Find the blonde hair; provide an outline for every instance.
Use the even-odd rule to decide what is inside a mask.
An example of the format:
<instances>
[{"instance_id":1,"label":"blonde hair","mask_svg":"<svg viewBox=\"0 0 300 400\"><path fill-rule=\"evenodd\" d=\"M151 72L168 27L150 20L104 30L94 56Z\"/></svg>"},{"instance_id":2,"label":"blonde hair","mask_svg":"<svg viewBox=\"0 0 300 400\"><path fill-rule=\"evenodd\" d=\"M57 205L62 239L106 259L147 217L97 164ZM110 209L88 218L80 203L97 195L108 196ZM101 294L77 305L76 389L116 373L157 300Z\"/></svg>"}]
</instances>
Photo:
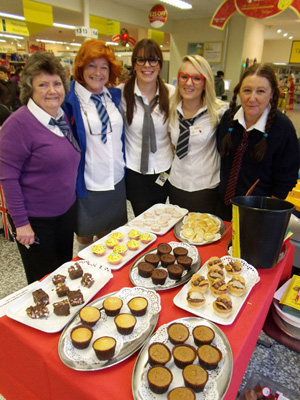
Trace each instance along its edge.
<instances>
[{"instance_id":1,"label":"blonde hair","mask_svg":"<svg viewBox=\"0 0 300 400\"><path fill-rule=\"evenodd\" d=\"M185 55L182 60L182 64L179 69L179 72L183 66L184 62L190 62L196 68L199 73L205 77L205 84L201 97L202 95L203 106L207 106L208 112L211 118L211 121L214 126L218 124L220 117L219 119L218 111L225 103L220 100L216 98L215 88L214 87L214 78L213 73L209 64L202 56L198 55ZM180 95L179 88L177 83L176 89L171 103L170 116L171 123L173 124L177 116L176 110L178 105L182 100L182 96Z\"/></svg>"}]
</instances>

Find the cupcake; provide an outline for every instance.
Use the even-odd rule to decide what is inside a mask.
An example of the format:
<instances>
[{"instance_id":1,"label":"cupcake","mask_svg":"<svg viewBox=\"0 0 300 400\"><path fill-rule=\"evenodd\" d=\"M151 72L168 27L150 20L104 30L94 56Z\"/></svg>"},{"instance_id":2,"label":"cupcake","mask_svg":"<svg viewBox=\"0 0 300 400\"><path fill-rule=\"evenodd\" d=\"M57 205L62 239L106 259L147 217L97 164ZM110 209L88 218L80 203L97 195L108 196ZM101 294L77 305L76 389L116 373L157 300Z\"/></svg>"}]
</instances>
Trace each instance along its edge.
<instances>
[{"instance_id":1,"label":"cupcake","mask_svg":"<svg viewBox=\"0 0 300 400\"><path fill-rule=\"evenodd\" d=\"M187 249L184 247L178 246L180 247L176 247L173 249L173 253L176 258L178 258L180 256L187 256L188 254L188 249Z\"/></svg>"},{"instance_id":2,"label":"cupcake","mask_svg":"<svg viewBox=\"0 0 300 400\"><path fill-rule=\"evenodd\" d=\"M128 335L132 333L137 321L135 317L131 314L127 313L124 313L117 315L114 320L116 326L119 333L123 335Z\"/></svg>"},{"instance_id":3,"label":"cupcake","mask_svg":"<svg viewBox=\"0 0 300 400\"><path fill-rule=\"evenodd\" d=\"M156 254L146 254L144 258L145 262L149 263L154 265L154 267L157 267L160 261L160 256L159 256Z\"/></svg>"},{"instance_id":4,"label":"cupcake","mask_svg":"<svg viewBox=\"0 0 300 400\"><path fill-rule=\"evenodd\" d=\"M205 304L205 300L206 301L204 296L202 293L201 289L200 289L196 287L193 287L188 290L186 299L189 306L197 308L201 307Z\"/></svg>"},{"instance_id":5,"label":"cupcake","mask_svg":"<svg viewBox=\"0 0 300 400\"><path fill-rule=\"evenodd\" d=\"M120 244L116 245L118 246L114 246L113 251L113 252L118 253L123 256L125 255L128 249L126 245Z\"/></svg>"},{"instance_id":6,"label":"cupcake","mask_svg":"<svg viewBox=\"0 0 300 400\"><path fill-rule=\"evenodd\" d=\"M193 274L191 280L191 286L194 287L198 288L201 293L205 293L208 290L209 286L209 281L203 276L197 273L195 274Z\"/></svg>"},{"instance_id":7,"label":"cupcake","mask_svg":"<svg viewBox=\"0 0 300 400\"><path fill-rule=\"evenodd\" d=\"M197 355L196 349L192 346L188 344L182 344L174 346L172 353L174 361L175 364L178 368L183 369L188 365L193 363Z\"/></svg>"},{"instance_id":8,"label":"cupcake","mask_svg":"<svg viewBox=\"0 0 300 400\"><path fill-rule=\"evenodd\" d=\"M185 387L179 387L172 389L168 394L168 395L167 399L170 400L196 400L196 396L194 391L192 389Z\"/></svg>"},{"instance_id":9,"label":"cupcake","mask_svg":"<svg viewBox=\"0 0 300 400\"><path fill-rule=\"evenodd\" d=\"M224 279L215 279L212 283L210 287L213 295L218 296L224 294L226 294L228 291L228 285L226 284Z\"/></svg>"},{"instance_id":10,"label":"cupcake","mask_svg":"<svg viewBox=\"0 0 300 400\"><path fill-rule=\"evenodd\" d=\"M92 338L93 334L93 330L90 326L86 325L79 325L75 327L72 330L70 335L73 346L78 349L84 349L88 347Z\"/></svg>"},{"instance_id":11,"label":"cupcake","mask_svg":"<svg viewBox=\"0 0 300 400\"><path fill-rule=\"evenodd\" d=\"M204 344L211 344L214 338L215 338L215 334L213 330L209 327L204 325L199 325L194 328L192 332L194 342L198 347Z\"/></svg>"},{"instance_id":12,"label":"cupcake","mask_svg":"<svg viewBox=\"0 0 300 400\"><path fill-rule=\"evenodd\" d=\"M132 239L136 240L140 238L141 234L138 230L134 229L132 229L128 232L128 236L131 240Z\"/></svg>"},{"instance_id":13,"label":"cupcake","mask_svg":"<svg viewBox=\"0 0 300 400\"><path fill-rule=\"evenodd\" d=\"M118 240L118 242L122 241L124 238L124 234L123 234L120 232L114 232L111 234L111 238Z\"/></svg>"},{"instance_id":14,"label":"cupcake","mask_svg":"<svg viewBox=\"0 0 300 400\"><path fill-rule=\"evenodd\" d=\"M227 274L232 277L233 276L235 276L241 274L242 270L242 264L238 261L229 261L229 262L225 264L225 269Z\"/></svg>"},{"instance_id":15,"label":"cupcake","mask_svg":"<svg viewBox=\"0 0 300 400\"><path fill-rule=\"evenodd\" d=\"M117 246L119 243L117 239L114 239L110 237L111 238L108 238L105 242L106 247L112 249L115 247L113 246Z\"/></svg>"},{"instance_id":16,"label":"cupcake","mask_svg":"<svg viewBox=\"0 0 300 400\"><path fill-rule=\"evenodd\" d=\"M123 305L123 302L120 298L112 296L111 297L107 297L103 302L103 307L107 316L114 316L118 315Z\"/></svg>"},{"instance_id":17,"label":"cupcake","mask_svg":"<svg viewBox=\"0 0 300 400\"><path fill-rule=\"evenodd\" d=\"M233 296L239 297L240 296L246 291L246 286L245 279L242 277L238 275L234 276L233 276L231 280L227 282L229 291L229 293Z\"/></svg>"},{"instance_id":18,"label":"cupcake","mask_svg":"<svg viewBox=\"0 0 300 400\"><path fill-rule=\"evenodd\" d=\"M116 341L113 337L105 336L106 337L101 337L95 340L93 344L93 348L98 359L102 361L111 359L114 356L115 352L116 345Z\"/></svg>"},{"instance_id":19,"label":"cupcake","mask_svg":"<svg viewBox=\"0 0 300 400\"><path fill-rule=\"evenodd\" d=\"M177 259L177 263L183 266L185 270L189 270L191 266L192 262L193 261L191 257L187 256L179 256Z\"/></svg>"},{"instance_id":20,"label":"cupcake","mask_svg":"<svg viewBox=\"0 0 300 400\"><path fill-rule=\"evenodd\" d=\"M107 260L110 264L114 265L117 265L121 263L123 258L122 255L116 252L111 253L107 258Z\"/></svg>"},{"instance_id":21,"label":"cupcake","mask_svg":"<svg viewBox=\"0 0 300 400\"><path fill-rule=\"evenodd\" d=\"M92 327L93 326L97 323L101 316L99 309L93 306L88 306L83 308L82 308L79 313L79 317L80 317L82 323L84 324Z\"/></svg>"},{"instance_id":22,"label":"cupcake","mask_svg":"<svg viewBox=\"0 0 300 400\"><path fill-rule=\"evenodd\" d=\"M190 364L184 368L182 373L185 385L187 387L191 389L195 392L197 393L202 392L208 380L208 374L206 370L200 366L194 364Z\"/></svg>"},{"instance_id":23,"label":"cupcake","mask_svg":"<svg viewBox=\"0 0 300 400\"><path fill-rule=\"evenodd\" d=\"M219 317L224 318L228 317L231 313L233 309L231 297L225 294L217 297L217 298L213 303L213 307L214 311Z\"/></svg>"},{"instance_id":24,"label":"cupcake","mask_svg":"<svg viewBox=\"0 0 300 400\"><path fill-rule=\"evenodd\" d=\"M155 267L153 266L155 265L145 262L141 262L137 264L138 270L138 274L143 277L146 278L150 278L151 276L151 274Z\"/></svg>"},{"instance_id":25,"label":"cupcake","mask_svg":"<svg viewBox=\"0 0 300 400\"><path fill-rule=\"evenodd\" d=\"M154 269L151 274L151 277L153 284L158 285L163 285L165 282L168 275L168 272L164 269L160 268L158 269Z\"/></svg>"},{"instance_id":26,"label":"cupcake","mask_svg":"<svg viewBox=\"0 0 300 400\"><path fill-rule=\"evenodd\" d=\"M176 259L174 255L170 254L164 254L160 256L161 262L161 266L165 268L166 268L170 265L175 263Z\"/></svg>"},{"instance_id":27,"label":"cupcake","mask_svg":"<svg viewBox=\"0 0 300 400\"><path fill-rule=\"evenodd\" d=\"M134 251L138 249L140 245L140 242L137 240L133 239L129 241L128 240L127 245L128 249Z\"/></svg>"},{"instance_id":28,"label":"cupcake","mask_svg":"<svg viewBox=\"0 0 300 400\"><path fill-rule=\"evenodd\" d=\"M160 243L157 247L157 254L160 256L164 255L162 254L167 254L171 253L172 249L172 247L167 243Z\"/></svg>"},{"instance_id":29,"label":"cupcake","mask_svg":"<svg viewBox=\"0 0 300 400\"><path fill-rule=\"evenodd\" d=\"M153 392L157 394L161 394L165 393L168 389L173 379L173 376L171 371L167 368L163 366L153 366L155 367L150 368L147 374L147 378L150 390Z\"/></svg>"},{"instance_id":30,"label":"cupcake","mask_svg":"<svg viewBox=\"0 0 300 400\"><path fill-rule=\"evenodd\" d=\"M94 245L92 248L92 253L96 256L103 256L107 250L107 247L103 244L97 244L99 245Z\"/></svg>"},{"instance_id":31,"label":"cupcake","mask_svg":"<svg viewBox=\"0 0 300 400\"><path fill-rule=\"evenodd\" d=\"M220 350L216 347L211 345L203 345L199 347L197 351L200 365L207 370L211 370L216 369L218 365L222 358L222 354Z\"/></svg>"},{"instance_id":32,"label":"cupcake","mask_svg":"<svg viewBox=\"0 0 300 400\"><path fill-rule=\"evenodd\" d=\"M184 269L181 265L177 264L172 264L167 267L167 269L169 276L170 279L178 280L181 279L182 275L184 271Z\"/></svg>"},{"instance_id":33,"label":"cupcake","mask_svg":"<svg viewBox=\"0 0 300 400\"><path fill-rule=\"evenodd\" d=\"M180 344L182 344L188 339L189 335L189 330L184 324L175 322L171 324L167 327L168 337L171 343L175 345Z\"/></svg>"},{"instance_id":34,"label":"cupcake","mask_svg":"<svg viewBox=\"0 0 300 400\"><path fill-rule=\"evenodd\" d=\"M153 238L153 236L152 235L148 233L145 233L140 236L140 241L145 244L146 244L150 243Z\"/></svg>"},{"instance_id":35,"label":"cupcake","mask_svg":"<svg viewBox=\"0 0 300 400\"><path fill-rule=\"evenodd\" d=\"M170 361L171 359L171 353L169 349L164 343L154 342L149 346L148 351L148 359L149 363L151 366L158 365L164 365Z\"/></svg>"},{"instance_id":36,"label":"cupcake","mask_svg":"<svg viewBox=\"0 0 300 400\"><path fill-rule=\"evenodd\" d=\"M141 316L145 315L148 305L148 301L146 298L142 297L135 297L131 299L127 304L131 312L134 316Z\"/></svg>"}]
</instances>

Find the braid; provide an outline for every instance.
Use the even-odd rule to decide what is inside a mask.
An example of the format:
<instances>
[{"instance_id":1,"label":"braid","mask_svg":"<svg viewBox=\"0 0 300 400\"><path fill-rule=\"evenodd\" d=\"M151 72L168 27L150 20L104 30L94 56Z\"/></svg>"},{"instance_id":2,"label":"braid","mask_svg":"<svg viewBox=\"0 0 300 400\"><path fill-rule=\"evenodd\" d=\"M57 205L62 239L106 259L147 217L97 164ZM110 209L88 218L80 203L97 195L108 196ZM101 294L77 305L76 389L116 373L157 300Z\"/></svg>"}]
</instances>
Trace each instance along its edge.
<instances>
[{"instance_id":1,"label":"braid","mask_svg":"<svg viewBox=\"0 0 300 400\"><path fill-rule=\"evenodd\" d=\"M125 84L124 89L124 96L126 104L126 116L128 124L131 125L133 119L133 115L135 104L134 88L135 82L135 76L133 73Z\"/></svg>"},{"instance_id":2,"label":"braid","mask_svg":"<svg viewBox=\"0 0 300 400\"><path fill-rule=\"evenodd\" d=\"M233 120L236 110L236 104L237 96L239 92L240 85L237 85L234 90L232 99L230 105L229 123L228 124L229 128L228 131L224 137L222 141L220 154L222 158L223 157L228 156L231 151L233 146L232 141L231 133L233 125Z\"/></svg>"}]
</instances>

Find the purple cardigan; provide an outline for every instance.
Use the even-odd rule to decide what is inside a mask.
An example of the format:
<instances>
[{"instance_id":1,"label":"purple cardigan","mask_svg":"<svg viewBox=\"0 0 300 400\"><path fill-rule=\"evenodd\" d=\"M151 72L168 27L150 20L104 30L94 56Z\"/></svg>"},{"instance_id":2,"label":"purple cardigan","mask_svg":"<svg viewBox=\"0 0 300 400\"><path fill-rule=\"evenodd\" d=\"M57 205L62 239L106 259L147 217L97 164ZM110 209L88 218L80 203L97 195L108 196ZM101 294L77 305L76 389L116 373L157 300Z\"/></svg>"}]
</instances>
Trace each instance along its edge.
<instances>
[{"instance_id":1,"label":"purple cardigan","mask_svg":"<svg viewBox=\"0 0 300 400\"><path fill-rule=\"evenodd\" d=\"M0 132L0 183L3 187L7 208L17 228L29 224L28 217L52 217L61 215L69 209L76 199L75 192L77 173L80 157L80 153L76 151L67 138L58 136L41 124L25 105L12 114L4 123Z\"/></svg>"}]
</instances>

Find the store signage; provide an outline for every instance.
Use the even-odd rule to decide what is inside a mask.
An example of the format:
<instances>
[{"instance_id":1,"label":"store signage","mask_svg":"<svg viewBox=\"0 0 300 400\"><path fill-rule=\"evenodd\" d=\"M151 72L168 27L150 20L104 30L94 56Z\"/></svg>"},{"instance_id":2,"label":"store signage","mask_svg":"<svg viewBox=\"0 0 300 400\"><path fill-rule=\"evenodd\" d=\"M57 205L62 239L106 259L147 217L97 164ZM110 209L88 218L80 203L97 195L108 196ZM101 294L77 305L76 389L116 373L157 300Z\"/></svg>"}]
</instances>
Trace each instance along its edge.
<instances>
[{"instance_id":1,"label":"store signage","mask_svg":"<svg viewBox=\"0 0 300 400\"><path fill-rule=\"evenodd\" d=\"M80 27L76 27L75 30L75 36L78 36L92 38L98 38L98 30L94 28L90 28L82 26Z\"/></svg>"},{"instance_id":2,"label":"store signage","mask_svg":"<svg viewBox=\"0 0 300 400\"><path fill-rule=\"evenodd\" d=\"M291 51L290 59L290 63L300 63L300 41L293 41Z\"/></svg>"},{"instance_id":3,"label":"store signage","mask_svg":"<svg viewBox=\"0 0 300 400\"><path fill-rule=\"evenodd\" d=\"M149 21L152 27L156 28L160 28L164 25L167 20L167 12L166 8L163 5L159 4L155 4L151 9L149 13Z\"/></svg>"},{"instance_id":4,"label":"store signage","mask_svg":"<svg viewBox=\"0 0 300 400\"><path fill-rule=\"evenodd\" d=\"M1 31L13 34L19 34L29 36L29 31L28 31L26 23L21 21L11 20L6 19L2 19L1 21L0 30L3 30Z\"/></svg>"}]
</instances>

